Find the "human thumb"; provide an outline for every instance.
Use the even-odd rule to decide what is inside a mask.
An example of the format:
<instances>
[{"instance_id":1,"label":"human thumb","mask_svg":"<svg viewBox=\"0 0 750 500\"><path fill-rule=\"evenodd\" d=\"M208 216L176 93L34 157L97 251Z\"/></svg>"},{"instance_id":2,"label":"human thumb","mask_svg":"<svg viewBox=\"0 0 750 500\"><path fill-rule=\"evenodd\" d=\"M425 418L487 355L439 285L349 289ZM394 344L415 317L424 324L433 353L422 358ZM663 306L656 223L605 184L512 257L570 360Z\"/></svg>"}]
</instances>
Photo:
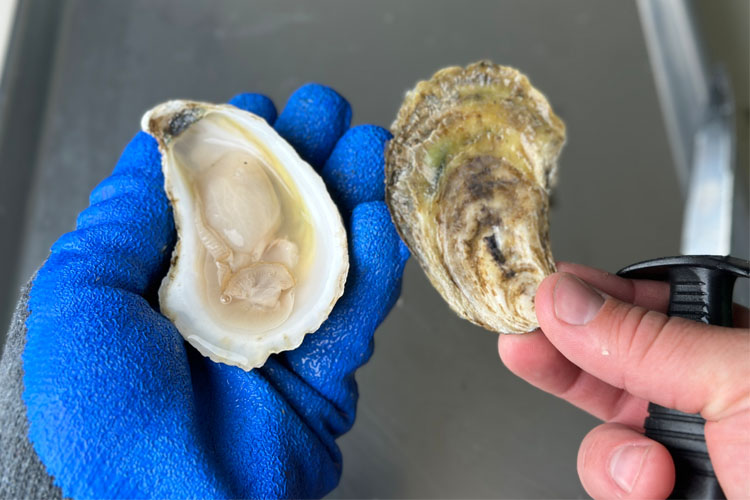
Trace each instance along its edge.
<instances>
[{"instance_id":1,"label":"human thumb","mask_svg":"<svg viewBox=\"0 0 750 500\"><path fill-rule=\"evenodd\" d=\"M750 346L742 330L712 326L664 314L625 302L602 292L572 274L556 273L546 279L540 286L536 296L537 316L543 332L553 345L566 357L587 372L612 385L625 389L635 396L688 413L700 413L708 420L718 420L746 398L750 377L750 367L747 362Z\"/></svg>"}]
</instances>

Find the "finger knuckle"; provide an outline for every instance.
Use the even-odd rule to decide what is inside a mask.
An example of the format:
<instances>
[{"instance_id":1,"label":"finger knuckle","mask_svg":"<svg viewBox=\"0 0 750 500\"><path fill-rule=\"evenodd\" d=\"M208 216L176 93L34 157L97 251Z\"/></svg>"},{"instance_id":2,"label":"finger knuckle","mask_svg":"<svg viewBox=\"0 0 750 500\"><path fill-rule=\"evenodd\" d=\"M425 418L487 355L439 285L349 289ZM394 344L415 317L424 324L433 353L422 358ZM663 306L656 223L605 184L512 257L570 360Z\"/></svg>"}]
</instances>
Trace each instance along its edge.
<instances>
[{"instance_id":1,"label":"finger knuckle","mask_svg":"<svg viewBox=\"0 0 750 500\"><path fill-rule=\"evenodd\" d=\"M626 304L619 304L614 312L613 326L611 330L616 337L615 342L620 357L623 361L626 368L622 375L640 370L655 354L661 344L661 339L669 324L669 319L662 314L637 306ZM623 386L627 386L627 380L623 380ZM658 356L663 356L665 352L659 352Z\"/></svg>"}]
</instances>

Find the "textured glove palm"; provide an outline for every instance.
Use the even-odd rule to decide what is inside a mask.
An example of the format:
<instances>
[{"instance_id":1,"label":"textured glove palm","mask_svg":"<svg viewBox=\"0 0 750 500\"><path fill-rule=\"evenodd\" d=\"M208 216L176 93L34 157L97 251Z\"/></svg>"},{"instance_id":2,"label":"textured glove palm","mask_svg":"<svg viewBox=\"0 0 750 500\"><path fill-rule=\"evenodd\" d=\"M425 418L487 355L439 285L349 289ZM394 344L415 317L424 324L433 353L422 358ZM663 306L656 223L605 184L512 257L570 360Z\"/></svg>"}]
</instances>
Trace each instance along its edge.
<instances>
[{"instance_id":1,"label":"textured glove palm","mask_svg":"<svg viewBox=\"0 0 750 500\"><path fill-rule=\"evenodd\" d=\"M26 402L33 446L66 497L320 497L336 486L341 472L341 454L334 440L353 426L357 394L354 371L371 357L373 332L394 304L408 252L396 235L383 202L383 148L390 135L380 127L364 126L348 129L351 113L348 103L332 90L312 83L294 93L279 118L269 98L255 94L239 94L230 103L264 117L321 173L348 227L351 265L345 292L326 322L296 350L272 356L263 367L250 372L209 361L185 345L175 326L157 312L155 292L169 262L175 236L172 216L163 188L159 154L154 139L140 132L126 148L112 175L101 183L91 195L91 206L79 216L76 230L59 238L33 283L30 295L27 344L23 357Z\"/></svg>"}]
</instances>

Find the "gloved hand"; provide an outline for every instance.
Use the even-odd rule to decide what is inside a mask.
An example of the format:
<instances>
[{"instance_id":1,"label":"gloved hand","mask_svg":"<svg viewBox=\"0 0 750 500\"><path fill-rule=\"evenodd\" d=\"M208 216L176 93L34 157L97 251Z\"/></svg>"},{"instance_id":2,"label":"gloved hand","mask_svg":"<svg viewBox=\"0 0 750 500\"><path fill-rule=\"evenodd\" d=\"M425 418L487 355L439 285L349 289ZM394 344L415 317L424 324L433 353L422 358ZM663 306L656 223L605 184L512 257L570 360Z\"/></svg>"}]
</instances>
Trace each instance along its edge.
<instances>
[{"instance_id":1,"label":"gloved hand","mask_svg":"<svg viewBox=\"0 0 750 500\"><path fill-rule=\"evenodd\" d=\"M278 119L272 101L258 94L239 94L230 103L263 116L323 176L348 228L351 265L344 294L318 332L308 335L299 349L272 356L262 368L246 372L236 367L213 363L187 346L171 322L159 314L155 291L168 266L175 236L172 215L164 193L159 153L152 137L140 132L125 150L112 175L92 191L91 206L79 215L76 230L59 238L33 283L30 295L27 343L23 356L25 393L31 443L64 495L75 498L136 497L321 497L336 486L341 472L341 454L334 440L353 426L358 391L353 372L371 357L373 332L396 301L408 251L397 236L384 203L383 148L390 135L382 128L365 125L347 130L351 116L350 104L329 88L310 83L294 93Z\"/></svg>"}]
</instances>

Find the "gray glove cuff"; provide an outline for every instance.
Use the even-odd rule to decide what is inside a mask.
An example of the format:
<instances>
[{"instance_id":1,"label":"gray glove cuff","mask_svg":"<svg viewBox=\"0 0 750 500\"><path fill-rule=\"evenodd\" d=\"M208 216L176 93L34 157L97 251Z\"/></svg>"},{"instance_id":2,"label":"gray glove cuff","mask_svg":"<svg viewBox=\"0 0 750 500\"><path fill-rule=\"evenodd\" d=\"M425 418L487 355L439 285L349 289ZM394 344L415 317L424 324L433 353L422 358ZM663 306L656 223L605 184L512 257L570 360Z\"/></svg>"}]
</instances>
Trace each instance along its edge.
<instances>
[{"instance_id":1,"label":"gray glove cuff","mask_svg":"<svg viewBox=\"0 0 750 500\"><path fill-rule=\"evenodd\" d=\"M27 307L30 283L22 289L22 294L14 313L0 362L0 499L62 499L61 489L54 485L52 477L47 474L45 467L34 450L28 438L29 426L25 406L22 400L23 380L22 354L26 344L26 330L25 323L29 313Z\"/></svg>"}]
</instances>

